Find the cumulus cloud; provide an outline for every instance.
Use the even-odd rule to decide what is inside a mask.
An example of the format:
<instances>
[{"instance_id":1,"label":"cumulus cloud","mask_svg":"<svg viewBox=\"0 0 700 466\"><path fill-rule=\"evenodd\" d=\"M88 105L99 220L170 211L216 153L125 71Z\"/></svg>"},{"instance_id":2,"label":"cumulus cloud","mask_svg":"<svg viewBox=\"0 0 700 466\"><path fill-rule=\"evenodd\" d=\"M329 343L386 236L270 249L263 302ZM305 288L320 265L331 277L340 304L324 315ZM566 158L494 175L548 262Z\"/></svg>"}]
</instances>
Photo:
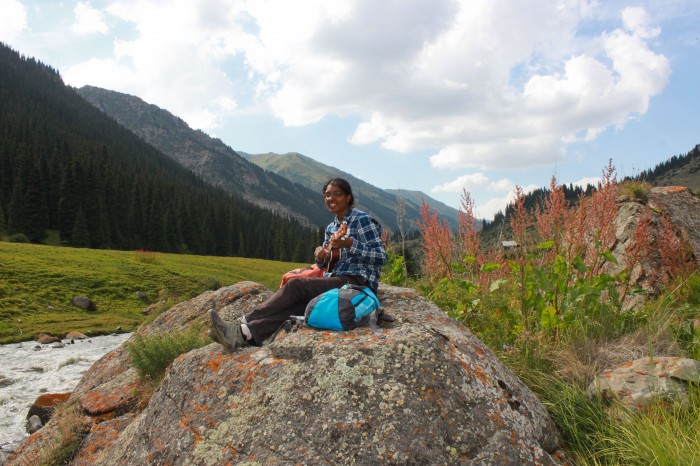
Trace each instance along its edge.
<instances>
[{"instance_id":1,"label":"cumulus cloud","mask_svg":"<svg viewBox=\"0 0 700 466\"><path fill-rule=\"evenodd\" d=\"M113 41L113 57L97 60L92 60L64 68L61 73L70 85L79 86L88 84L137 95L149 102L165 108L182 118L195 128L212 130L218 127L223 119L237 108L235 97L235 78L228 77L222 64L237 53L231 39L242 34L233 19L238 11L227 2L214 0L199 2L179 0L164 3L145 0L112 1L102 12L80 6L83 17L110 18L133 25L136 34L133 39L120 38Z\"/></svg>"},{"instance_id":2,"label":"cumulus cloud","mask_svg":"<svg viewBox=\"0 0 700 466\"><path fill-rule=\"evenodd\" d=\"M133 36L114 40L114 56L106 62L87 62L61 72L72 83L91 77L88 83L138 95L175 113L197 128L215 129L221 118L235 112L268 111L288 126L310 125L328 116L357 118L360 122L348 140L356 145L375 144L396 152L432 151L431 163L438 168L525 168L564 160L570 143L594 140L605 128L624 125L628 120L646 112L651 98L661 92L669 80L669 59L653 51L649 43L661 33L643 8L622 8L610 29L593 34L587 22L595 22L600 3L594 0L527 0L348 0L343 2L268 0L223 0L155 2L151 0L112 0L101 13L83 2L75 9L81 31L104 32L111 19L131 25Z\"/></svg>"},{"instance_id":3,"label":"cumulus cloud","mask_svg":"<svg viewBox=\"0 0 700 466\"><path fill-rule=\"evenodd\" d=\"M74 9L75 21L71 27L71 30L79 34L100 33L104 34L108 32L109 29L103 19L102 11L92 8L88 3L78 2Z\"/></svg>"},{"instance_id":4,"label":"cumulus cloud","mask_svg":"<svg viewBox=\"0 0 700 466\"><path fill-rule=\"evenodd\" d=\"M475 210L475 216L489 220L493 219L498 212L505 212L506 206L515 200L515 186L504 196L494 197L488 198L485 202L477 203ZM537 189L542 187L532 184L531 184L526 186L521 187L525 194L530 193Z\"/></svg>"},{"instance_id":5,"label":"cumulus cloud","mask_svg":"<svg viewBox=\"0 0 700 466\"><path fill-rule=\"evenodd\" d=\"M471 192L478 189L484 189L488 191L492 191L505 192L514 189L515 184L505 178L497 181L490 180L485 174L479 172L474 174L464 175L454 180L432 188L432 192L457 192L461 193L464 190Z\"/></svg>"},{"instance_id":6,"label":"cumulus cloud","mask_svg":"<svg viewBox=\"0 0 700 466\"><path fill-rule=\"evenodd\" d=\"M0 15L0 40L7 43L12 42L27 26L27 17L26 10L20 1L16 0L0 0L0 11L2 11L2 15Z\"/></svg>"},{"instance_id":7,"label":"cumulus cloud","mask_svg":"<svg viewBox=\"0 0 700 466\"><path fill-rule=\"evenodd\" d=\"M471 1L433 0L387 1L379 4L366 0L344 1L342 9L314 0L292 5L283 0L272 0L263 7L251 2L244 7L259 29L241 50L259 82L260 95L269 99L271 111L287 125L313 124L328 115L362 117L350 141L355 144L377 143L396 152L435 149L431 162L438 168L478 167L485 169L505 166L529 167L564 159L568 143L594 140L606 127L624 125L629 119L647 111L650 98L662 91L671 72L667 58L651 50L647 42L660 34L643 8L625 8L618 19L618 27L593 37L580 32L581 21L592 20L598 3L578 0L517 2L510 0Z\"/></svg>"}]
</instances>

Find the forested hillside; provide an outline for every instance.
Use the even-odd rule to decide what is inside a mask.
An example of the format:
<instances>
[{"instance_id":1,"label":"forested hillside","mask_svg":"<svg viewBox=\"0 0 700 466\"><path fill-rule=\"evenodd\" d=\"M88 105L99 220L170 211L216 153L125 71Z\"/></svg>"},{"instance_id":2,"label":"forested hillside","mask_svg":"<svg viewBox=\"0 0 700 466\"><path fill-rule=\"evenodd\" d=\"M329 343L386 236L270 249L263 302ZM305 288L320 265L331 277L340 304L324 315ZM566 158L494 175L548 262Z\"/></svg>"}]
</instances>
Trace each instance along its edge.
<instances>
[{"instance_id":1,"label":"forested hillside","mask_svg":"<svg viewBox=\"0 0 700 466\"><path fill-rule=\"evenodd\" d=\"M24 239L37 243L44 241L51 230L58 230L62 244L98 248L135 249L215 255L233 255L305 262L317 241L318 230L272 213L218 188L212 187L83 100L72 88L65 86L57 71L2 44L0 48L0 233L16 241Z\"/></svg>"},{"instance_id":2,"label":"forested hillside","mask_svg":"<svg viewBox=\"0 0 700 466\"><path fill-rule=\"evenodd\" d=\"M250 202L271 211L295 218L310 225L325 227L330 219L319 194L320 183L311 190L274 173L264 170L241 156L220 140L211 137L201 131L191 129L184 121L167 111L131 95L91 86L84 86L77 91L82 97L166 155L197 174L210 184L241 196Z\"/></svg>"},{"instance_id":3,"label":"forested hillside","mask_svg":"<svg viewBox=\"0 0 700 466\"><path fill-rule=\"evenodd\" d=\"M636 179L646 181L655 186L669 186L674 185L687 186L697 194L700 194L700 145L696 145L691 151L684 155L675 155L666 161L659 164L652 169L647 170L638 175Z\"/></svg>"},{"instance_id":4,"label":"forested hillside","mask_svg":"<svg viewBox=\"0 0 700 466\"><path fill-rule=\"evenodd\" d=\"M627 177L624 181L633 181L646 182L653 186L686 186L697 194L700 193L700 144L684 155L675 155L665 161L658 164L653 168L647 170L634 177ZM493 246L504 240L510 240L509 225L510 219L513 214L514 206L512 202L506 206L505 212L498 212L490 222L484 222L482 236L485 243ZM576 204L580 195L588 196L597 188L590 184L584 188L570 184L562 186L566 202L570 205ZM542 208L544 200L550 191L548 188L540 188L524 195L524 207L530 211L536 208Z\"/></svg>"}]
</instances>

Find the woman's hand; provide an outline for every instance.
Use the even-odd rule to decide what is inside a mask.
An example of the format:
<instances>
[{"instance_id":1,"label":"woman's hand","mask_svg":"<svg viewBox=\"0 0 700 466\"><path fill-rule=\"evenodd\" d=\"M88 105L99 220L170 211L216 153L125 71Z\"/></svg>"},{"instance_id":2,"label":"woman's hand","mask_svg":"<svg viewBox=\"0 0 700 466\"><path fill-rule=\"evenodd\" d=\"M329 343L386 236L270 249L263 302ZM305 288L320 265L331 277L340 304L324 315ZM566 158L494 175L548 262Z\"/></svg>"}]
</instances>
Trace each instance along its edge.
<instances>
[{"instance_id":1,"label":"woman's hand","mask_svg":"<svg viewBox=\"0 0 700 466\"><path fill-rule=\"evenodd\" d=\"M322 263L329 260L328 259L332 256L338 257L338 249L343 248L350 248L354 242L352 238L339 238L335 239L331 239L328 244L330 244L331 250L327 250L325 247L319 246L315 249L314 253L315 259L317 263ZM333 250L335 250L335 254L333 254Z\"/></svg>"},{"instance_id":2,"label":"woman's hand","mask_svg":"<svg viewBox=\"0 0 700 466\"><path fill-rule=\"evenodd\" d=\"M316 262L317 263L321 263L325 262L328 256L329 252L321 246L319 246L315 249L314 254Z\"/></svg>"},{"instance_id":3,"label":"woman's hand","mask_svg":"<svg viewBox=\"0 0 700 466\"><path fill-rule=\"evenodd\" d=\"M332 239L328 242L330 243L332 249L346 248L350 248L351 247L353 243L353 239L349 237L345 238Z\"/></svg>"}]
</instances>

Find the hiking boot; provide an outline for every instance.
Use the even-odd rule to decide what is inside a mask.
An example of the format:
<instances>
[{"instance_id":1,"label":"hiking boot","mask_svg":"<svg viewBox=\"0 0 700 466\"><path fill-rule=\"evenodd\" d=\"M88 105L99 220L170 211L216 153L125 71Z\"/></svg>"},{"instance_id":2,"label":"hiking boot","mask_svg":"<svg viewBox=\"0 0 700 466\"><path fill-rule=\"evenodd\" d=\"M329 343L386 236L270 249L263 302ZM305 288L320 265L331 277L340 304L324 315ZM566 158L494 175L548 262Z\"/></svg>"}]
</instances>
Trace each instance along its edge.
<instances>
[{"instance_id":1,"label":"hiking boot","mask_svg":"<svg viewBox=\"0 0 700 466\"><path fill-rule=\"evenodd\" d=\"M225 322L220 318L214 309L210 309L207 313L210 320L209 336L215 341L221 344L227 352L234 352L246 344L246 340L243 334L239 322Z\"/></svg>"}]
</instances>

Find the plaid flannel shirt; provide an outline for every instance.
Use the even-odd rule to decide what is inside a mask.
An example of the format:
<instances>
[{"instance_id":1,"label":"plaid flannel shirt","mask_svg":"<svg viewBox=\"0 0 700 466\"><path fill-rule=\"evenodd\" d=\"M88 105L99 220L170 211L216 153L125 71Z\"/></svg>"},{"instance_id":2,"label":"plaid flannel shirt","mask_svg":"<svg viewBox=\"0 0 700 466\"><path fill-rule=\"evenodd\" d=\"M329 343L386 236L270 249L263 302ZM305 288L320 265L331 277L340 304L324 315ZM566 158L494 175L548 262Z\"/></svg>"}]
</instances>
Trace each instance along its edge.
<instances>
[{"instance_id":1,"label":"plaid flannel shirt","mask_svg":"<svg viewBox=\"0 0 700 466\"><path fill-rule=\"evenodd\" d=\"M377 289L382 266L387 263L387 256L381 238L381 225L363 211L351 208L343 219L336 218L326 227L324 245L328 242L332 234L336 232L344 220L348 225L347 236L353 239L352 247L340 249L340 257L331 274L327 273L323 276L340 275L348 275L361 276L365 278L369 287L376 291Z\"/></svg>"}]
</instances>

